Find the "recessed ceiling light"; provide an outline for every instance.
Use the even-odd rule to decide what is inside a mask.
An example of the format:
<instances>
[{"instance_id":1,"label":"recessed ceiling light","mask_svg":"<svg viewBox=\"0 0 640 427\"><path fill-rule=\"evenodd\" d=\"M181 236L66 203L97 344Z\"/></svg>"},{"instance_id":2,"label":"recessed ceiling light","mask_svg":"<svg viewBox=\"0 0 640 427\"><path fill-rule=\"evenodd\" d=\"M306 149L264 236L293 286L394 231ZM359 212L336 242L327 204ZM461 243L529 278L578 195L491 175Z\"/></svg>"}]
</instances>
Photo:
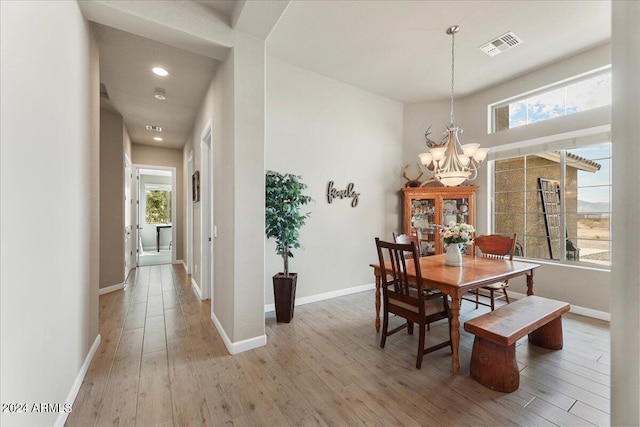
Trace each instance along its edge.
<instances>
[{"instance_id":1,"label":"recessed ceiling light","mask_svg":"<svg viewBox=\"0 0 640 427\"><path fill-rule=\"evenodd\" d=\"M163 141L163 138L159 137L154 137L153 139L156 141Z\"/></svg>"},{"instance_id":2,"label":"recessed ceiling light","mask_svg":"<svg viewBox=\"0 0 640 427\"><path fill-rule=\"evenodd\" d=\"M154 97L159 100L165 100L166 98L166 94L165 90L160 88L156 88L156 89L154 92Z\"/></svg>"},{"instance_id":3,"label":"recessed ceiling light","mask_svg":"<svg viewBox=\"0 0 640 427\"><path fill-rule=\"evenodd\" d=\"M162 132L162 127L154 125L150 125L148 124L145 126L146 130L154 130L152 131Z\"/></svg>"},{"instance_id":4,"label":"recessed ceiling light","mask_svg":"<svg viewBox=\"0 0 640 427\"><path fill-rule=\"evenodd\" d=\"M160 67L155 67L153 68L152 69L153 73L159 76L165 77L163 76L168 76L169 72L165 69Z\"/></svg>"}]
</instances>

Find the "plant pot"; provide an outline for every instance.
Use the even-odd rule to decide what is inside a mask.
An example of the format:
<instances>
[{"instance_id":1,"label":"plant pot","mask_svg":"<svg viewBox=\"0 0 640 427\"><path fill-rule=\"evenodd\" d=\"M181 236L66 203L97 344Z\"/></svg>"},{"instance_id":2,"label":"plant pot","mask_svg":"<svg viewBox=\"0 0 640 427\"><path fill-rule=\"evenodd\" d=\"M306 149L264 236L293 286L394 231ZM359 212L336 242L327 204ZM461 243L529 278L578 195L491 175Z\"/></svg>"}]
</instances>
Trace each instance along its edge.
<instances>
[{"instance_id":1,"label":"plant pot","mask_svg":"<svg viewBox=\"0 0 640 427\"><path fill-rule=\"evenodd\" d=\"M276 311L277 322L284 323L289 323L293 317L294 312L295 296L297 280L297 273L291 273L286 277L283 273L279 273L273 276L274 295L274 299Z\"/></svg>"}]
</instances>

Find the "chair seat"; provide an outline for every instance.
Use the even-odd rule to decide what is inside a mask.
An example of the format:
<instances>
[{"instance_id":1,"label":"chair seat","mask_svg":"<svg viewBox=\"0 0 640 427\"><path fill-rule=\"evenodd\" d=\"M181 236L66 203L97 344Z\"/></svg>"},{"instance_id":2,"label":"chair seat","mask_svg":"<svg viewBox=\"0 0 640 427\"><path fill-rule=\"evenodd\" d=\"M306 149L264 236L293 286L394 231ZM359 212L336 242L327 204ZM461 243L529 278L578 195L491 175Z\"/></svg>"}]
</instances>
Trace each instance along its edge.
<instances>
[{"instance_id":1,"label":"chair seat","mask_svg":"<svg viewBox=\"0 0 640 427\"><path fill-rule=\"evenodd\" d=\"M444 303L442 298L424 299L425 316L427 316L445 311ZM415 305L409 304L403 301L393 298L393 286L389 286L389 303L395 306L400 307L407 310L415 313L419 313L419 307ZM417 291L412 289L411 295L417 298Z\"/></svg>"},{"instance_id":2,"label":"chair seat","mask_svg":"<svg viewBox=\"0 0 640 427\"><path fill-rule=\"evenodd\" d=\"M487 289L500 290L508 286L509 285L505 282L498 282L500 283L496 283L488 285L482 287L483 289Z\"/></svg>"}]
</instances>

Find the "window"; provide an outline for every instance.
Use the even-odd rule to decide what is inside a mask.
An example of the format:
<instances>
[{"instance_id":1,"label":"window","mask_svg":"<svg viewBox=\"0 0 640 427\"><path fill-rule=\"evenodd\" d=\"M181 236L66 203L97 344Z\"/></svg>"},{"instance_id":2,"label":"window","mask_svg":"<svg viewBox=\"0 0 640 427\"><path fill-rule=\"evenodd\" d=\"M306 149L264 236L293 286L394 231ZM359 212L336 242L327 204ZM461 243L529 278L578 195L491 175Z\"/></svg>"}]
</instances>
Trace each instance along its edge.
<instances>
[{"instance_id":1,"label":"window","mask_svg":"<svg viewBox=\"0 0 640 427\"><path fill-rule=\"evenodd\" d=\"M494 161L494 229L496 233L518 233L518 254L528 258L555 260L565 262L609 266L611 262L611 144L607 142L575 148L533 154Z\"/></svg>"},{"instance_id":2,"label":"window","mask_svg":"<svg viewBox=\"0 0 640 427\"><path fill-rule=\"evenodd\" d=\"M145 220L147 224L171 224L171 185L151 184L145 184L146 203L145 216Z\"/></svg>"},{"instance_id":3,"label":"window","mask_svg":"<svg viewBox=\"0 0 640 427\"><path fill-rule=\"evenodd\" d=\"M493 115L493 131L497 132L583 111L611 104L611 90L612 78L611 69L594 73L586 77L572 79L570 83L565 82L554 87L539 90L522 97L517 97L505 103L501 103L491 106Z\"/></svg>"}]
</instances>

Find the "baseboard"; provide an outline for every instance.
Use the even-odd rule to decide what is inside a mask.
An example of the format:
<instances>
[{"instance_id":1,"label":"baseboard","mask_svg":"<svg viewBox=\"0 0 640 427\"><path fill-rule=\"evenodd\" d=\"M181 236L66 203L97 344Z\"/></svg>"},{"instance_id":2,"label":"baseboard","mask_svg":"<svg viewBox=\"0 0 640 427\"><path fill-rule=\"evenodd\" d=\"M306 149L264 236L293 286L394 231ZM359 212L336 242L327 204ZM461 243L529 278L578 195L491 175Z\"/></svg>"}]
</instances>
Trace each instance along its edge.
<instances>
[{"instance_id":1,"label":"baseboard","mask_svg":"<svg viewBox=\"0 0 640 427\"><path fill-rule=\"evenodd\" d=\"M361 292L375 289L375 284L371 283L354 287L342 289L338 290L314 295L295 299L295 306L299 306L302 305L321 301L335 298L347 295ZM265 313L271 312L275 311L275 304L265 304Z\"/></svg>"},{"instance_id":2,"label":"baseboard","mask_svg":"<svg viewBox=\"0 0 640 427\"><path fill-rule=\"evenodd\" d=\"M99 289L99 295L103 295L109 293L122 289L124 289L126 282L125 282Z\"/></svg>"},{"instance_id":3,"label":"baseboard","mask_svg":"<svg viewBox=\"0 0 640 427\"><path fill-rule=\"evenodd\" d=\"M197 298L202 301L202 297L200 288L194 278L192 276L191 282L192 288L196 294Z\"/></svg>"},{"instance_id":4,"label":"baseboard","mask_svg":"<svg viewBox=\"0 0 640 427\"><path fill-rule=\"evenodd\" d=\"M611 314L606 312L596 310L571 304L570 312L574 314L581 315L587 317L593 318L610 322L611 318ZM520 299L526 297L525 294L509 291L509 296L515 299Z\"/></svg>"},{"instance_id":5,"label":"baseboard","mask_svg":"<svg viewBox=\"0 0 640 427\"><path fill-rule=\"evenodd\" d=\"M221 324L213 312L211 314L211 318L229 353L233 355L260 347L265 346L267 341L266 335L256 337L240 341L235 343L231 341Z\"/></svg>"},{"instance_id":6,"label":"baseboard","mask_svg":"<svg viewBox=\"0 0 640 427\"><path fill-rule=\"evenodd\" d=\"M184 260L180 259L181 260L176 260L175 264L182 264L186 273L189 274L187 266Z\"/></svg>"},{"instance_id":7,"label":"baseboard","mask_svg":"<svg viewBox=\"0 0 640 427\"><path fill-rule=\"evenodd\" d=\"M101 335L98 334L84 361L68 395L64 402L73 405L87 372L101 342ZM69 413L63 411L59 413L54 426L58 427L63 427L66 422Z\"/></svg>"}]
</instances>

